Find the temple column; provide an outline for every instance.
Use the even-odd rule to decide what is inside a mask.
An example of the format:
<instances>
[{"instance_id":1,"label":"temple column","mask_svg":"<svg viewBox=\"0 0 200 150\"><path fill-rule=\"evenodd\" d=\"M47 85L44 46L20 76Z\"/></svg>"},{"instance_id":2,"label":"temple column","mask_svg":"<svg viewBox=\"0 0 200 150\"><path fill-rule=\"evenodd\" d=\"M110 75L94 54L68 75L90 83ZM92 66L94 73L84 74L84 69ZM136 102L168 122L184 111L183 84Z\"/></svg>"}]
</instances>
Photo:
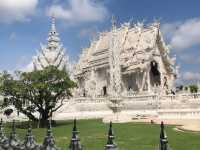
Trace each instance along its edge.
<instances>
[{"instance_id":1,"label":"temple column","mask_svg":"<svg viewBox=\"0 0 200 150\"><path fill-rule=\"evenodd\" d=\"M160 85L161 89L165 89L164 88L164 77L163 72L160 71ZM163 91L164 90L162 90L162 91Z\"/></svg>"},{"instance_id":2,"label":"temple column","mask_svg":"<svg viewBox=\"0 0 200 150\"><path fill-rule=\"evenodd\" d=\"M142 92L143 91L143 87L144 75L144 71L143 71L141 76L139 75L138 77L140 82L139 83L140 87L139 88L139 92ZM141 78L142 78L142 79L141 80Z\"/></svg>"},{"instance_id":3,"label":"temple column","mask_svg":"<svg viewBox=\"0 0 200 150\"><path fill-rule=\"evenodd\" d=\"M147 72L147 79L148 91L150 94L151 90L151 86L150 75L150 67L148 67Z\"/></svg>"},{"instance_id":4,"label":"temple column","mask_svg":"<svg viewBox=\"0 0 200 150\"><path fill-rule=\"evenodd\" d=\"M142 82L140 89L140 91L144 91L144 87L146 82L147 77L147 73L146 69L144 70L143 71L143 75L141 83Z\"/></svg>"},{"instance_id":5,"label":"temple column","mask_svg":"<svg viewBox=\"0 0 200 150\"><path fill-rule=\"evenodd\" d=\"M138 72L135 73L136 79L136 83L138 91L139 91L139 76Z\"/></svg>"},{"instance_id":6,"label":"temple column","mask_svg":"<svg viewBox=\"0 0 200 150\"><path fill-rule=\"evenodd\" d=\"M96 92L97 87L96 89L97 84L96 86L97 82L96 73L96 69L94 68L92 68L91 73L91 79L90 79L92 83L91 91L92 97L93 98L97 97L96 96L97 90Z\"/></svg>"}]
</instances>

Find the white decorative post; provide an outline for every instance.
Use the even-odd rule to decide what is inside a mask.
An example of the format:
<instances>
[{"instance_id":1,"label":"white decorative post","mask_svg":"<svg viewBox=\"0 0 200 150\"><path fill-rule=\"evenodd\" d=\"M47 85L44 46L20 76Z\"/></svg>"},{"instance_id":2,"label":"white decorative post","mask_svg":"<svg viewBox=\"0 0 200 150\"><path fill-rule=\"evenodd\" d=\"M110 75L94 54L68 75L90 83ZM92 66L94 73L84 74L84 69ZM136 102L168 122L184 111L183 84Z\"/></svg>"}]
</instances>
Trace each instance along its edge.
<instances>
[{"instance_id":1,"label":"white decorative post","mask_svg":"<svg viewBox=\"0 0 200 150\"><path fill-rule=\"evenodd\" d=\"M111 91L111 97L119 97L121 94L121 74L120 57L120 51L119 42L116 37L116 21L113 16L112 23L112 28L111 37L110 50L109 57L110 73L110 77Z\"/></svg>"},{"instance_id":2,"label":"white decorative post","mask_svg":"<svg viewBox=\"0 0 200 150\"><path fill-rule=\"evenodd\" d=\"M121 96L122 90L121 71L120 56L120 52L121 50L119 38L117 36L116 21L114 17L112 19L112 26L111 39L109 55L110 74L110 79L111 91L109 101L110 101L109 106L111 110L112 110L114 114L111 116L106 117L102 120L105 122L111 122L109 121L116 122L127 122L131 121L131 118L128 117L121 114L121 110L123 106L122 102L123 100Z\"/></svg>"}]
</instances>

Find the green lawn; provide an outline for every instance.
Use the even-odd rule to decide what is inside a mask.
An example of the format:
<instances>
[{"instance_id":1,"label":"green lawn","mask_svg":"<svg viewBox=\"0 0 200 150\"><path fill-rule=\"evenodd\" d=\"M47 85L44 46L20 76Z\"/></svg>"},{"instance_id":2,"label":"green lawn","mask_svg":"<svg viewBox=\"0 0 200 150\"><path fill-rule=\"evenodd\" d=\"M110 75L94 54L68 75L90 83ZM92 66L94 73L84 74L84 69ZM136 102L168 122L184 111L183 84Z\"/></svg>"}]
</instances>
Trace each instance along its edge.
<instances>
[{"instance_id":1,"label":"green lawn","mask_svg":"<svg viewBox=\"0 0 200 150\"><path fill-rule=\"evenodd\" d=\"M118 145L120 150L154 150L158 149L159 139L160 125L155 125L139 123L127 123L125 124L113 124L114 131L116 136L116 140L115 140ZM79 120L77 125L80 132L81 143L83 144L85 150L103 150L107 139L108 124L104 124L101 120ZM173 130L174 126L167 126L166 130L171 148L174 150L200 150L200 133L192 133L188 132L186 133L180 132ZM66 150L67 150L71 138L71 134L73 123L72 121L69 121L52 128L56 141L57 146ZM32 129L38 143L42 143L44 137L46 133L46 129ZM23 139L26 133L26 129L21 129L17 128L18 138ZM10 131L10 128L6 128L7 135Z\"/></svg>"}]
</instances>

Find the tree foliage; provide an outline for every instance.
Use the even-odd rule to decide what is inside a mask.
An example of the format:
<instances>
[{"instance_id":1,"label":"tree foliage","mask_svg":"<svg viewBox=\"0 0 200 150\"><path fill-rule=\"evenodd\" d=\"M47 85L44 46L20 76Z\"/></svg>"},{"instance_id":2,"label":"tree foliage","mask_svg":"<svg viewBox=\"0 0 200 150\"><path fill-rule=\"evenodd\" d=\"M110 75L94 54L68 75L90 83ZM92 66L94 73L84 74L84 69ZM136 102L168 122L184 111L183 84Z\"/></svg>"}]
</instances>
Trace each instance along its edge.
<instances>
[{"instance_id":1,"label":"tree foliage","mask_svg":"<svg viewBox=\"0 0 200 150\"><path fill-rule=\"evenodd\" d=\"M76 85L69 77L67 72L63 70L58 70L55 66L50 66L42 70L39 70L31 72L19 72L14 76L5 72L1 74L0 81L0 93L4 98L4 102L2 106L5 107L10 105L14 105L16 109L20 112L24 114L30 119L36 121L40 119L44 121L51 117L53 112L57 111L63 104L63 100L72 96L71 89L75 87ZM39 113L40 117L37 117Z\"/></svg>"},{"instance_id":2,"label":"tree foliage","mask_svg":"<svg viewBox=\"0 0 200 150\"><path fill-rule=\"evenodd\" d=\"M191 93L197 93L198 91L198 86L196 85L190 85L189 88Z\"/></svg>"}]
</instances>

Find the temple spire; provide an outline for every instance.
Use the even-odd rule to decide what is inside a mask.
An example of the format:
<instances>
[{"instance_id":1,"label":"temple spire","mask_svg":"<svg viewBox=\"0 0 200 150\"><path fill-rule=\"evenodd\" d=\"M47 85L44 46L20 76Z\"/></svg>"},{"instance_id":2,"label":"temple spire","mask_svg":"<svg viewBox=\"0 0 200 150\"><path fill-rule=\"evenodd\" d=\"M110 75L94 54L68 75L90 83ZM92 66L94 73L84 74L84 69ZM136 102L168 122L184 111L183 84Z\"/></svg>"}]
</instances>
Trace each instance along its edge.
<instances>
[{"instance_id":1,"label":"temple spire","mask_svg":"<svg viewBox=\"0 0 200 150\"><path fill-rule=\"evenodd\" d=\"M56 32L56 19L54 14L52 15L51 26L51 32L54 33Z\"/></svg>"},{"instance_id":2,"label":"temple spire","mask_svg":"<svg viewBox=\"0 0 200 150\"><path fill-rule=\"evenodd\" d=\"M56 20L55 15L52 15L51 18L51 22L49 26L49 33L47 39L47 44L41 46L39 52L33 59L34 70L42 70L46 67L50 66L54 66L58 68L60 70L65 70L69 68L68 60L67 59L68 57L65 52L65 49L62 44L58 33L56 27ZM69 72L71 72L70 70Z\"/></svg>"},{"instance_id":3,"label":"temple spire","mask_svg":"<svg viewBox=\"0 0 200 150\"><path fill-rule=\"evenodd\" d=\"M56 24L55 17L56 16L52 15L51 28L49 33L48 42L48 48L51 49L55 49L53 50L57 49L60 43L59 44L60 40L59 35L56 30Z\"/></svg>"},{"instance_id":4,"label":"temple spire","mask_svg":"<svg viewBox=\"0 0 200 150\"><path fill-rule=\"evenodd\" d=\"M115 30L116 28L117 21L115 16L113 14L112 16L112 21L111 19L112 26L112 30Z\"/></svg>"}]
</instances>

